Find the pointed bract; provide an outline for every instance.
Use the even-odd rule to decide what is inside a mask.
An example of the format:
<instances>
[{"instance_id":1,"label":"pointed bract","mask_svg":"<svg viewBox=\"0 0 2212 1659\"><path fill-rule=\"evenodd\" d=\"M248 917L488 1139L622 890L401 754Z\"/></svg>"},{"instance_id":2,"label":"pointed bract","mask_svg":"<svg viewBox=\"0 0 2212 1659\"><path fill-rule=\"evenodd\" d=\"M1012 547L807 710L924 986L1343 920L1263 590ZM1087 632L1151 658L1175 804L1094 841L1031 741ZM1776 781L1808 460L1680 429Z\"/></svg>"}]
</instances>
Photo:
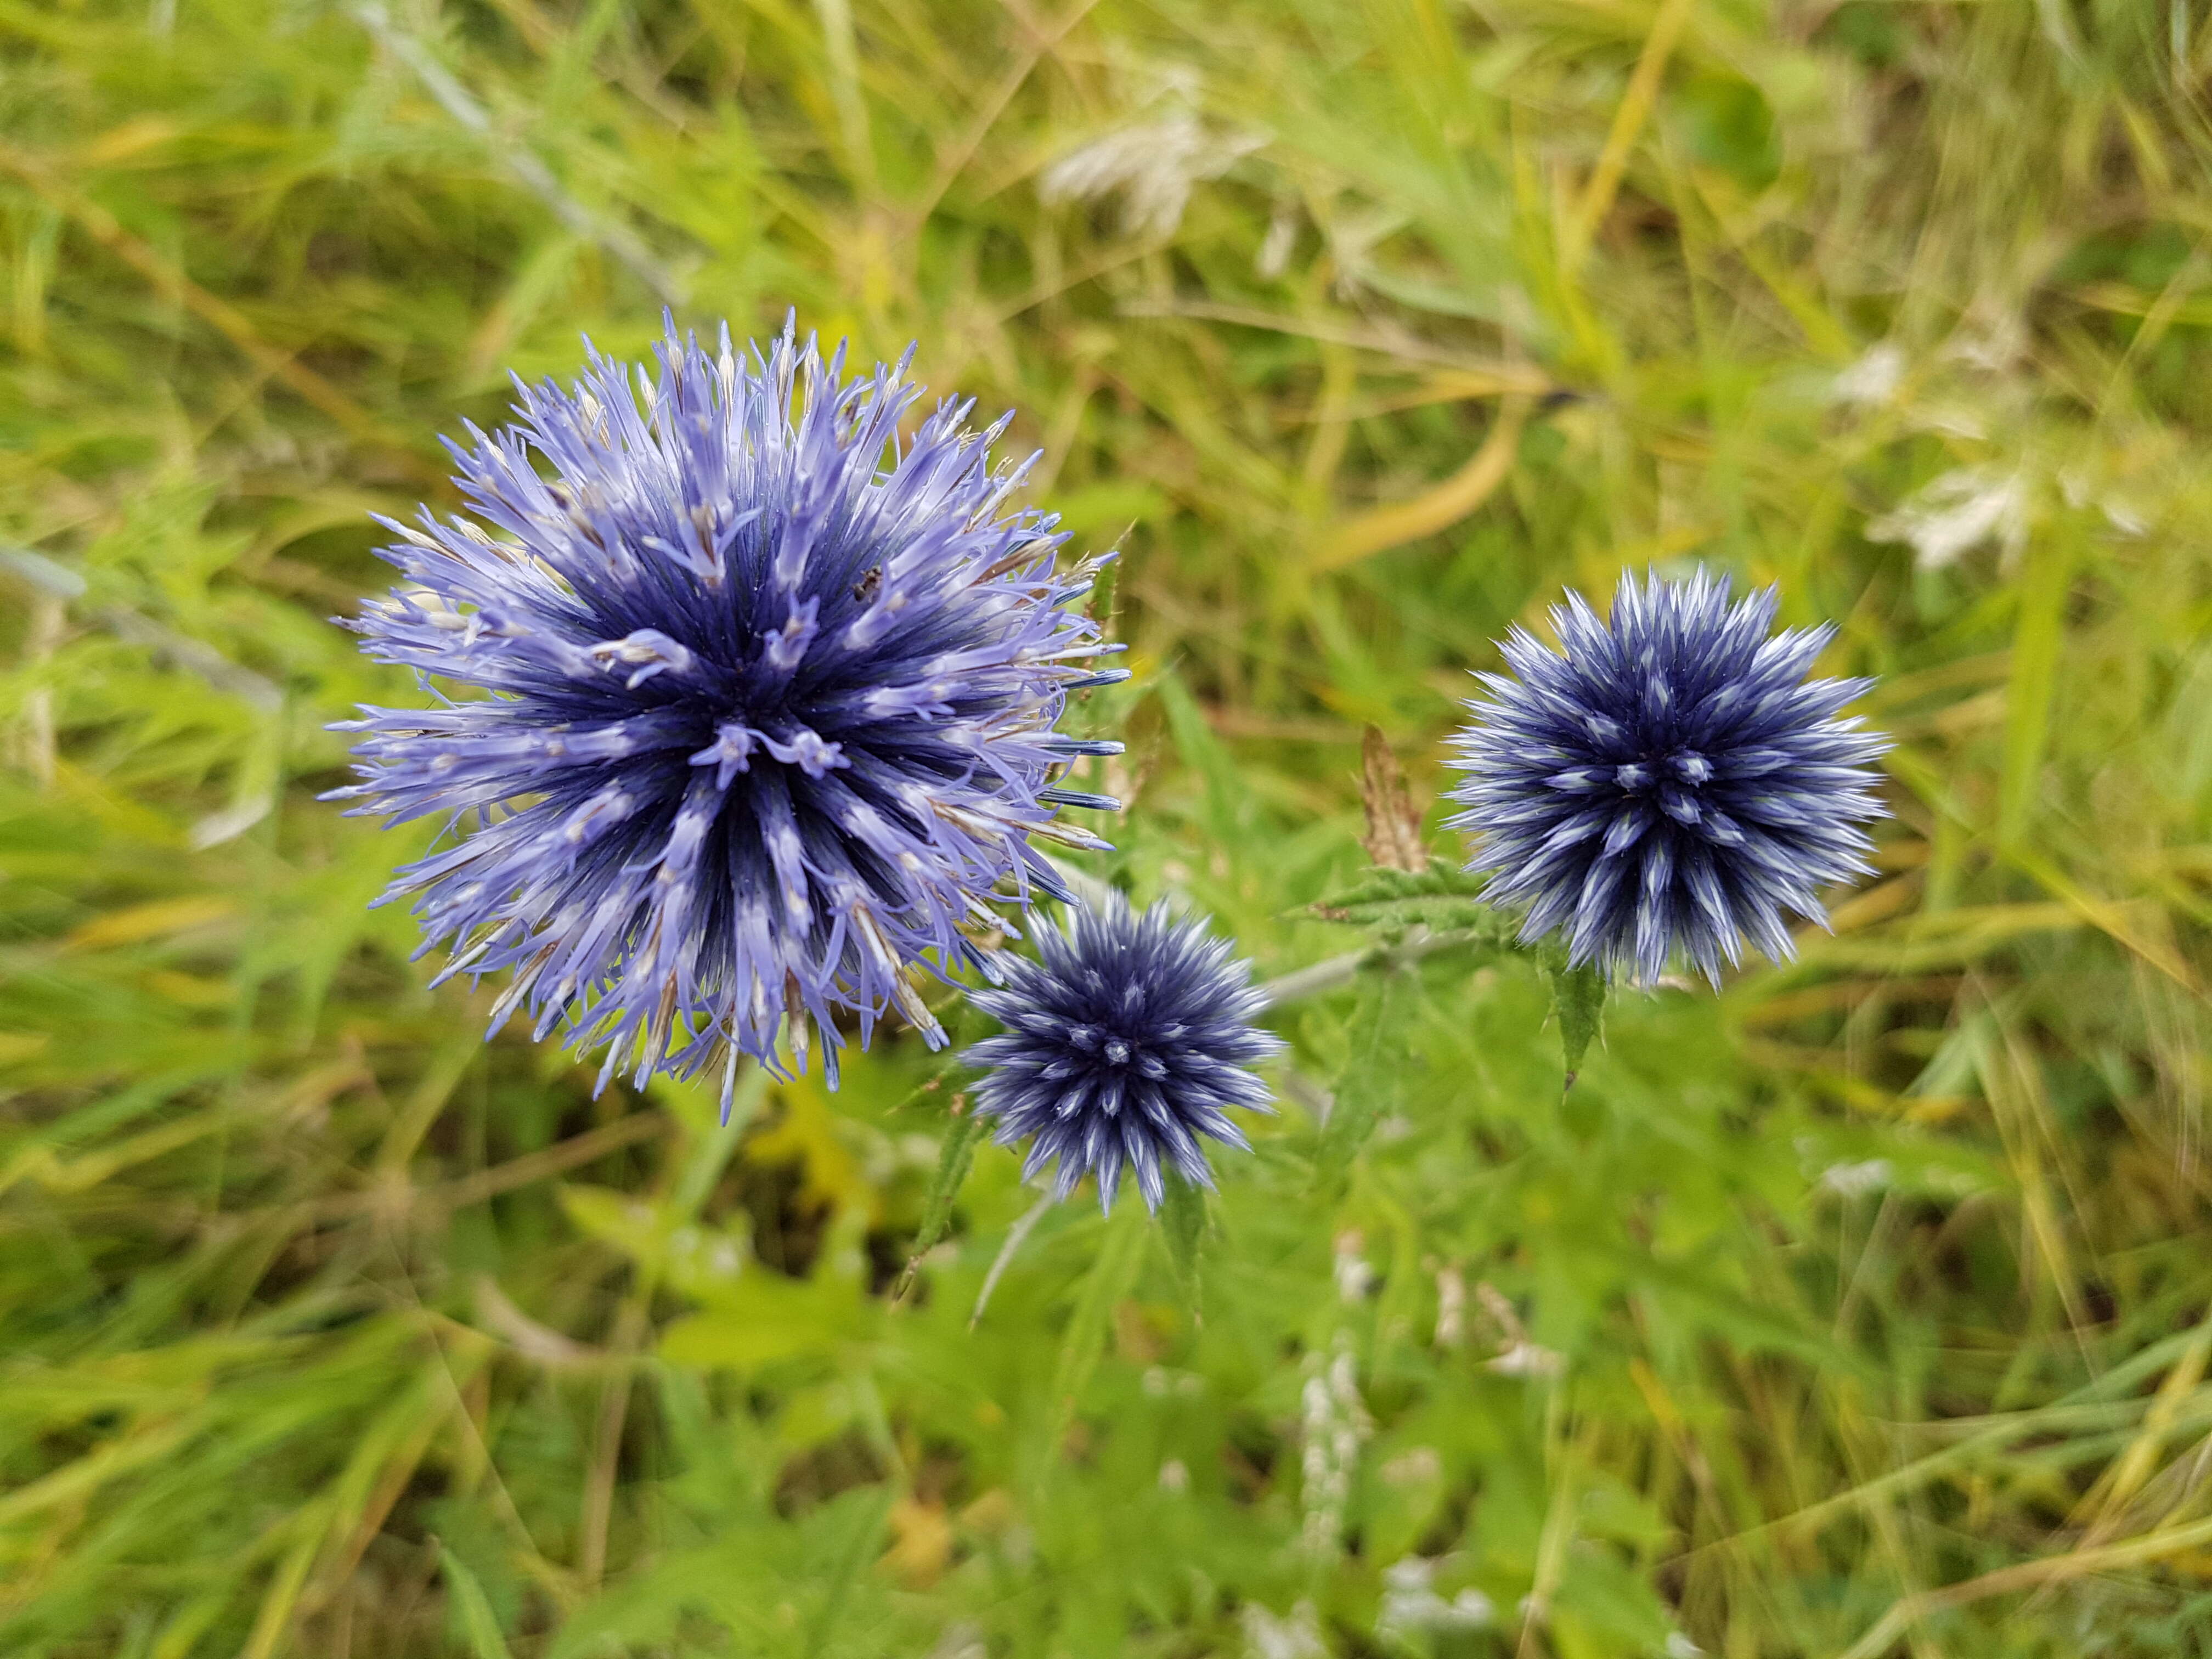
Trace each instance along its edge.
<instances>
[{"instance_id":1,"label":"pointed bract","mask_svg":"<svg viewBox=\"0 0 2212 1659\"><path fill-rule=\"evenodd\" d=\"M1271 1111L1267 1088L1249 1069L1280 1051L1280 1042L1251 1023L1265 1006L1265 995L1250 983L1249 967L1196 921L1178 921L1163 904L1139 915L1117 896L1102 908L1073 910L1065 928L1037 929L1038 960L1003 957L1004 986L974 996L1006 1030L972 1048L967 1058L988 1071L975 1090L978 1113L998 1120L994 1139L1003 1146L1026 1141L1025 1178L1057 1159L1054 1193L1065 1198L1086 1174L1096 1173L1102 1207L1110 1207L1126 1168L1150 1209L1159 1208L1169 1170L1195 1186L1212 1187L1214 1179L1200 1142L1209 1138L1248 1151L1249 1143L1225 1109Z\"/></svg>"},{"instance_id":2,"label":"pointed bract","mask_svg":"<svg viewBox=\"0 0 2212 1659\"><path fill-rule=\"evenodd\" d=\"M1819 889L1870 872L1871 842L1860 825L1885 815L1869 764L1888 748L1887 739L1836 714L1871 682L1805 677L1833 629L1772 631L1778 596L1771 587L1731 605L1728 578L1701 571L1686 582L1622 577L1609 620L1601 620L1578 593L1551 613L1562 647L1554 653L1517 627L1501 647L1511 673L1478 675L1489 698L1468 704L1474 720L1454 738L1452 763L1468 775L1450 796L1467 808L1448 822L1475 837L1474 869L1490 872L1489 896L1528 908L1522 940L1562 933L1571 960L1649 984L1678 956L1717 982L1723 963L1737 963L1744 939L1773 961L1793 955L1786 912L1826 925Z\"/></svg>"},{"instance_id":3,"label":"pointed bract","mask_svg":"<svg viewBox=\"0 0 2212 1659\"><path fill-rule=\"evenodd\" d=\"M1119 749L1054 735L1067 691L1101 680L1096 626L1068 603L1087 589L1089 570L1056 571L1054 518L1006 505L1024 468L993 467L965 403L942 402L905 435L898 422L921 395L900 364L849 378L788 329L769 348L706 349L671 329L648 368L592 355L576 385L520 384L515 422L451 447L472 520L422 517L383 553L408 580L353 622L368 654L476 693L418 709L366 708L356 722L359 811L400 821L441 816L455 839L398 873L385 900L413 894L428 949L450 943L449 974L514 974L496 1018L527 1007L538 1037L560 1026L577 1048L606 1046L605 1069L690 1075L747 1053L775 1067L781 1036L801 1066L815 1036L834 1085L839 1013L854 1016L861 1043L890 1006L943 1042L908 975L917 963L980 962L961 925L996 921L992 903L1063 889L1029 837L1099 846L1087 832L1053 822L1052 776L1073 756Z\"/></svg>"}]
</instances>

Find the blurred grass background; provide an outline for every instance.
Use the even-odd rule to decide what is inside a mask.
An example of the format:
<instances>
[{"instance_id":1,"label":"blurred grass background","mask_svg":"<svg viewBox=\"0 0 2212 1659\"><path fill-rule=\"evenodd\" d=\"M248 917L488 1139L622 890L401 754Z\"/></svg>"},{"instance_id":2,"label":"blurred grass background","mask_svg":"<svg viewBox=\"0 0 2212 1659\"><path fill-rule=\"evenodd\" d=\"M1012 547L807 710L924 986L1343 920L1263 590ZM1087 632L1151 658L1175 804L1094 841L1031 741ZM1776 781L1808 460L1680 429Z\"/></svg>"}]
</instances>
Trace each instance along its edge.
<instances>
[{"instance_id":1,"label":"blurred grass background","mask_svg":"<svg viewBox=\"0 0 2212 1659\"><path fill-rule=\"evenodd\" d=\"M0 1653L26 1656L2066 1656L2212 1653L2212 1174L2205 1147L2212 807L2212 16L2186 0L0 0ZM314 803L344 766L325 720L407 693L323 620L385 580L368 514L451 501L434 434L502 416L504 379L645 346L667 307L684 325L815 329L1002 409L1079 544L1123 545L1120 625L1139 677L1078 716L1130 739L1112 880L1189 896L1277 975L1348 943L1304 907L1357 868L1358 732L1376 724L1432 797L1438 742L1498 632L1623 568L1704 560L1781 587L1790 621L1839 620L1830 671L1880 674L1869 713L1898 737L1881 870L1791 967L1624 1003L1565 1109L1542 985L1520 967L1439 958L1388 985L1413 1037L1380 1052L1350 990L1287 1010L1291 1097L1225 1180L1197 1320L1141 1210L1035 1212L1010 1155L986 1149L915 1297L891 1303L948 1118L912 1041L882 1044L838 1094L752 1081L732 1131L684 1089L591 1097L569 1061L479 1029L491 993L425 992L405 916L363 908L410 843ZM1377 1137L1346 1165L1317 1130L1328 1085L1388 1094Z\"/></svg>"}]
</instances>

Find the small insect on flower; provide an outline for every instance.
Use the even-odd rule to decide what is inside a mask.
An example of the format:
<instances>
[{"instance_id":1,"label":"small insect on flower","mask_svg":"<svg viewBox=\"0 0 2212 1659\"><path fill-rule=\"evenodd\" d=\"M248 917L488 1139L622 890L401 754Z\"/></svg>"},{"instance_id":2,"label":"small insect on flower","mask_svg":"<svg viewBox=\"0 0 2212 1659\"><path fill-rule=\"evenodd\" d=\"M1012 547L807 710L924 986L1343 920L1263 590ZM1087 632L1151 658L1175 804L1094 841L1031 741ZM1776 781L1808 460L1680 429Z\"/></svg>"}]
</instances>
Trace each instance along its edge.
<instances>
[{"instance_id":1,"label":"small insect on flower","mask_svg":"<svg viewBox=\"0 0 2212 1659\"><path fill-rule=\"evenodd\" d=\"M1451 796L1468 809L1449 821L1477 837L1473 869L1492 872L1491 896L1528 906L1522 940L1564 931L1571 960L1650 983L1676 953L1717 982L1723 961L1737 963L1742 938L1777 962L1794 953L1784 912L1826 924L1819 888L1870 872L1863 823L1884 816L1869 764L1888 748L1887 739L1836 714L1871 682L1805 677L1832 628L1771 632L1778 597L1771 587L1730 605L1729 579L1702 571L1686 582L1622 577L1608 623L1576 593L1551 614L1563 648L1555 653L1517 627L1501 647L1511 673L1478 675L1489 699L1469 703L1474 720L1453 739L1454 764L1468 775Z\"/></svg>"},{"instance_id":2,"label":"small insect on flower","mask_svg":"<svg viewBox=\"0 0 2212 1659\"><path fill-rule=\"evenodd\" d=\"M492 1024L526 1006L539 1038L562 1024L578 1049L606 1045L601 1084L629 1056L639 1084L657 1069L687 1077L721 1060L725 1106L740 1051L776 1069L781 1035L802 1069L816 1036L834 1087L840 1012L856 1015L860 1042L894 1006L937 1047L945 1039L908 975L916 963L989 965L963 930L1006 927L994 903L1066 891L1031 838L1091 848L1105 843L1053 817L1057 805L1113 809L1110 799L1051 787L1056 768L1121 745L1054 734L1067 693L1127 677L1089 660L1115 649L1071 601L1087 590L1096 565L1057 570L1054 516L1006 506L1027 467L992 467L988 451L1006 423L970 431L971 402L943 402L905 436L898 422L921 395L901 362L850 378L788 327L769 349L707 351L671 326L649 369L592 355L576 386L520 383L516 422L450 447L473 520L422 518L383 553L409 580L351 623L370 655L483 694L413 709L363 707L353 798L394 823L440 814L457 839L400 871L381 902L414 893L428 950L451 940L447 975L514 972Z\"/></svg>"},{"instance_id":3,"label":"small insect on flower","mask_svg":"<svg viewBox=\"0 0 2212 1659\"><path fill-rule=\"evenodd\" d=\"M1117 896L1099 908L1073 909L1065 929L1037 929L1038 960L1006 959L1004 988L977 994L974 1000L1007 1028L969 1051L971 1062L990 1069L975 1090L978 1113L999 1120L993 1139L1002 1146L1029 1140L1024 1179L1056 1158L1054 1195L1064 1199L1087 1174L1096 1173L1102 1207L1109 1210L1126 1167L1150 1209L1163 1202L1166 1166L1193 1185L1214 1186L1200 1136L1249 1151L1250 1144L1224 1109L1271 1112L1267 1088L1249 1069L1280 1051L1279 1040L1250 1023L1266 1005L1264 994L1250 983L1249 963L1232 958L1230 942L1211 939L1200 922L1177 921L1162 903L1139 915Z\"/></svg>"}]
</instances>

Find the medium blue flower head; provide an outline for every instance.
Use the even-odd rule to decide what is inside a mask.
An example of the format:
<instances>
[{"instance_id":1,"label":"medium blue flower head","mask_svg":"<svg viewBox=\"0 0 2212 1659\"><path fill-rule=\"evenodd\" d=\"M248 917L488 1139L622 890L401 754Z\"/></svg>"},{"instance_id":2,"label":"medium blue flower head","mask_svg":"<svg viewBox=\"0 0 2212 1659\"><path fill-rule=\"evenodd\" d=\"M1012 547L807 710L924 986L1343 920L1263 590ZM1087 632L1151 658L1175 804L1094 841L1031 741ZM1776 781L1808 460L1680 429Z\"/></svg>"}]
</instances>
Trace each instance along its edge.
<instances>
[{"instance_id":1,"label":"medium blue flower head","mask_svg":"<svg viewBox=\"0 0 2212 1659\"><path fill-rule=\"evenodd\" d=\"M987 452L1006 422L970 432L970 403L941 403L908 434L898 423L921 395L900 364L849 379L787 330L769 349L707 351L671 329L649 368L592 356L575 386L519 385L516 422L451 448L473 522L422 515L384 555L408 580L352 623L371 656L416 669L436 701L428 709L363 708L355 811L403 821L439 814L457 838L398 873L385 900L414 893L428 950L451 941L450 974L514 973L493 1023L526 1006L538 1036L563 1024L576 1048L607 1045L602 1083L621 1065L687 1075L745 1052L774 1067L784 1026L803 1067L812 1028L834 1085L840 1012L855 1017L860 1042L894 1005L937 1046L945 1039L908 976L916 963L986 964L963 927L1003 926L992 903L1065 890L1030 838L1097 848L1095 836L1052 821L1055 805L1113 807L1112 800L1050 787L1056 768L1121 746L1054 735L1068 691L1124 676L1085 661L1112 649L1071 602L1089 587L1090 570L1055 571L1055 518L1006 505L1026 468L992 467Z\"/></svg>"},{"instance_id":2,"label":"medium blue flower head","mask_svg":"<svg viewBox=\"0 0 2212 1659\"><path fill-rule=\"evenodd\" d=\"M1722 962L1738 963L1741 937L1777 962L1793 954L1784 911L1826 924L1818 889L1870 871L1863 822L1884 816L1868 765L1887 748L1887 740L1835 715L1871 683L1805 677L1832 629L1771 632L1778 598L1771 587L1730 605L1729 580L1702 571L1684 583L1622 577L1608 623L1575 592L1551 615L1563 648L1555 653L1518 627L1501 647L1511 674L1478 675L1490 699L1468 704L1475 720L1454 739L1454 764L1468 775L1451 796L1468 808L1449 822L1476 836L1475 868L1492 872L1489 893L1501 902L1528 904L1523 941L1563 931L1571 959L1651 982L1676 953L1717 982Z\"/></svg>"},{"instance_id":3,"label":"medium blue flower head","mask_svg":"<svg viewBox=\"0 0 2212 1659\"><path fill-rule=\"evenodd\" d=\"M1038 961L1006 957L1003 988L977 994L974 1000L1007 1029L969 1050L970 1061L990 1069L975 1089L978 1113L999 1120L994 1138L1002 1146L1029 1139L1025 1179L1056 1158L1055 1196L1065 1198L1088 1172L1097 1174L1102 1208L1110 1208L1124 1168L1132 1171L1147 1207L1157 1210L1164 1195L1164 1165L1197 1186L1214 1185L1200 1136L1249 1151L1249 1144L1224 1108L1271 1111L1267 1087L1249 1068L1279 1051L1279 1041L1250 1024L1265 1005L1265 994L1249 983L1249 964L1232 958L1229 942L1212 939L1200 922L1178 921L1161 904L1138 916L1116 896L1103 908L1073 909L1065 929L1038 929Z\"/></svg>"}]
</instances>

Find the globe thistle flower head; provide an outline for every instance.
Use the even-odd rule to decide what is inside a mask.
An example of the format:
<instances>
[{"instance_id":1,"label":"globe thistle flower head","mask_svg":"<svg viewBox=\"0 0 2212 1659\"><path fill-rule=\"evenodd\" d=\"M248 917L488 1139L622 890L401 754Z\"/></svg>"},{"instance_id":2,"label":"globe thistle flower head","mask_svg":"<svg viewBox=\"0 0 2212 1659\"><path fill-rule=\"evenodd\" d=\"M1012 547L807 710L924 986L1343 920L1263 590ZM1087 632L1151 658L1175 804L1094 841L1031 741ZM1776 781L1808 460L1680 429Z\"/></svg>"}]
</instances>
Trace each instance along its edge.
<instances>
[{"instance_id":1,"label":"globe thistle flower head","mask_svg":"<svg viewBox=\"0 0 2212 1659\"><path fill-rule=\"evenodd\" d=\"M1126 1168L1150 1210L1159 1207L1168 1170L1195 1186L1215 1184L1200 1142L1208 1138L1247 1151L1250 1144L1224 1109L1272 1112L1267 1089L1250 1068L1280 1051L1279 1039L1251 1024L1267 1001L1227 941L1211 939L1201 923L1178 920L1161 903L1139 915L1118 895L1100 907L1072 909L1065 927L1036 930L1037 960L1007 958L1001 988L976 994L974 1000L1006 1029L973 1047L968 1059L989 1070L975 1089L978 1113L998 1120L993 1139L1002 1146L1028 1141L1024 1179L1056 1160L1054 1194L1065 1199L1087 1174L1096 1174L1102 1208L1109 1210Z\"/></svg>"},{"instance_id":2,"label":"globe thistle flower head","mask_svg":"<svg viewBox=\"0 0 2212 1659\"><path fill-rule=\"evenodd\" d=\"M1555 653L1516 627L1501 647L1510 673L1478 675L1488 697L1468 704L1474 720L1454 738L1452 763L1467 775L1451 797L1467 808L1449 821L1477 838L1472 870L1488 870L1492 898L1528 906L1522 940L1563 933L1571 960L1650 983L1678 954L1717 984L1722 963L1737 963L1743 939L1776 962L1793 955L1785 911L1826 925L1818 889L1869 872L1870 841L1860 825L1884 815L1869 766L1889 744L1836 712L1867 690L1869 680L1806 678L1832 628L1772 632L1778 597L1771 587L1731 604L1729 579L1702 571L1684 582L1622 576L1609 620L1601 620L1578 593L1550 613L1562 647Z\"/></svg>"},{"instance_id":3,"label":"globe thistle flower head","mask_svg":"<svg viewBox=\"0 0 2212 1659\"><path fill-rule=\"evenodd\" d=\"M1104 845L1053 817L1056 806L1114 807L1110 799L1052 787L1071 758L1121 748L1054 733L1068 692L1126 676L1088 660L1113 649L1077 608L1091 569L1059 570L1054 517L1007 504L1027 467L994 467L988 453L1006 422L970 431L971 403L941 402L908 434L899 423L921 395L901 362L850 377L789 328L765 350L707 349L671 327L647 367L592 355L574 386L520 383L514 423L450 447L471 517L399 525L384 556L407 580L351 623L371 656L415 669L434 702L427 708L363 708L357 720L356 812L443 819L452 840L399 872L382 902L412 894L428 950L450 944L447 975L513 974L493 1023L526 1007L538 1038L562 1025L577 1048L606 1045L601 1085L622 1064L687 1076L721 1060L726 1093L739 1052L778 1069L780 1037L802 1069L816 1036L833 1087L842 1013L867 1037L892 1006L941 1045L909 969L988 964L963 928L1007 927L994 905L1065 890L1031 841Z\"/></svg>"}]
</instances>

